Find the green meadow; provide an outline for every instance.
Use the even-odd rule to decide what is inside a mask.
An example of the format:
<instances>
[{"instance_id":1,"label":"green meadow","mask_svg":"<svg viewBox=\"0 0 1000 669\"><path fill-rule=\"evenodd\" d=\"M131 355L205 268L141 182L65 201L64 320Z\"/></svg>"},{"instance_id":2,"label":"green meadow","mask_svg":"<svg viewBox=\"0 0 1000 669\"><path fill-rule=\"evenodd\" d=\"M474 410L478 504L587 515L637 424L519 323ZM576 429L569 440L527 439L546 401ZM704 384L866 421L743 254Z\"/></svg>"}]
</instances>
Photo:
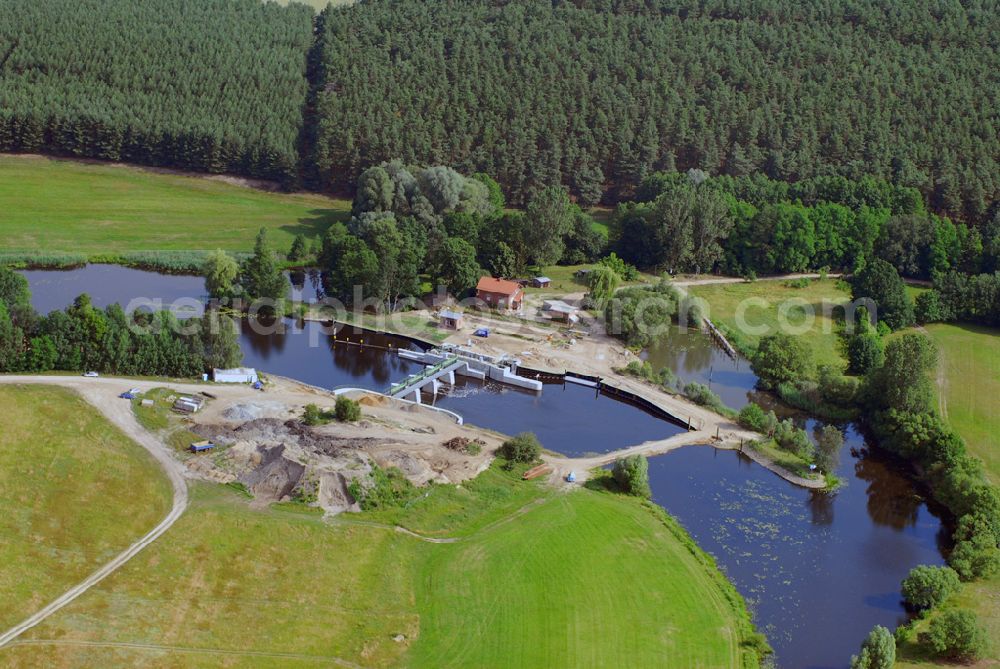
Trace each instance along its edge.
<instances>
[{"instance_id":1,"label":"green meadow","mask_svg":"<svg viewBox=\"0 0 1000 669\"><path fill-rule=\"evenodd\" d=\"M327 519L279 506L260 508L231 488L207 483L192 484L192 505L173 528L116 573L0 653L4 666L105 666L114 663L154 666L228 666L281 667L347 664L365 667L621 666L623 656L635 667L689 666L710 667L755 667L757 657L741 645L751 628L743 602L710 561L661 509L607 492L583 489L559 493L495 466L462 486L437 486L406 508ZM395 532L396 522L415 534Z\"/></svg>"},{"instance_id":2,"label":"green meadow","mask_svg":"<svg viewBox=\"0 0 1000 669\"><path fill-rule=\"evenodd\" d=\"M850 300L850 293L838 279L801 281L763 280L742 283L697 285L686 288L691 295L705 300L708 305L707 315L718 325L735 334L734 343L755 347L761 336L776 333L785 323L794 328L790 333L800 334L812 350L816 365L845 365L839 334L841 325L834 318L841 311L837 306ZM740 313L747 324L760 334L743 331L738 324Z\"/></svg>"},{"instance_id":3,"label":"green meadow","mask_svg":"<svg viewBox=\"0 0 1000 669\"><path fill-rule=\"evenodd\" d=\"M925 327L939 348L939 408L942 414L965 440L971 452L985 462L987 475L993 483L1000 484L1000 331L982 326L959 324L933 324Z\"/></svg>"},{"instance_id":4,"label":"green meadow","mask_svg":"<svg viewBox=\"0 0 1000 669\"><path fill-rule=\"evenodd\" d=\"M93 255L145 251L214 250L251 251L256 233L262 226L270 231L270 240L277 249L287 250L296 234L318 239L333 222L349 218L350 202L313 194L290 194L272 193L211 178L171 174L135 167L79 162L31 156L0 156L0 253L51 255L63 253Z\"/></svg>"},{"instance_id":5,"label":"green meadow","mask_svg":"<svg viewBox=\"0 0 1000 669\"><path fill-rule=\"evenodd\" d=\"M940 358L936 382L939 412L964 439L970 452L983 461L986 476L995 484L1000 483L1000 365L1000 330L977 325L940 323L926 326L926 330L938 346ZM975 610L994 643L988 658L977 666L995 666L1000 660L1000 581L1000 574L990 578L963 584L962 589L945 604L944 608L965 608ZM941 665L923 649L912 643L901 645L899 667L907 669L927 668ZM916 628L917 633L926 629L926 622L920 622Z\"/></svg>"},{"instance_id":6,"label":"green meadow","mask_svg":"<svg viewBox=\"0 0 1000 669\"><path fill-rule=\"evenodd\" d=\"M169 512L172 492L165 476L150 455L95 412L82 398L70 391L52 387L0 385L0 405L3 409L3 437L0 448L0 567L0 629L7 629L49 603L157 525Z\"/></svg>"}]
</instances>

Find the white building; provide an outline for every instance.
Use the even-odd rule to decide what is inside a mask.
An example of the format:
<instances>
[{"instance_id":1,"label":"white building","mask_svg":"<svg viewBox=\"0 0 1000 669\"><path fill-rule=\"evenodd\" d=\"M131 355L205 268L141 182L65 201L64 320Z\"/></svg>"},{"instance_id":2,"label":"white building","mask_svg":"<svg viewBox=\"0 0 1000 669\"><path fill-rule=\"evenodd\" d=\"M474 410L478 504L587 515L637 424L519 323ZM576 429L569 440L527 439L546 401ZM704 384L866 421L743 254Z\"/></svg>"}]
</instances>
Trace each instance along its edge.
<instances>
[{"instance_id":1,"label":"white building","mask_svg":"<svg viewBox=\"0 0 1000 669\"><path fill-rule=\"evenodd\" d=\"M255 368L234 368L232 369L213 369L213 380L218 383L255 383L259 380Z\"/></svg>"}]
</instances>

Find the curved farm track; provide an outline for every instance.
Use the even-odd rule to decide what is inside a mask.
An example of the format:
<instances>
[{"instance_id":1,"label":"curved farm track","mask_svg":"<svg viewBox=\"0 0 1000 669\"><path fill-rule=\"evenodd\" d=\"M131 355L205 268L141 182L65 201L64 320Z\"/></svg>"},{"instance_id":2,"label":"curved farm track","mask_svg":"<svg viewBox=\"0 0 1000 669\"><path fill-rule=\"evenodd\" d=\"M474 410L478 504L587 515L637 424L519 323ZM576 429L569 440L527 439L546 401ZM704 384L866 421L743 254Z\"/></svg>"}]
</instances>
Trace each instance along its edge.
<instances>
[{"instance_id":1,"label":"curved farm track","mask_svg":"<svg viewBox=\"0 0 1000 669\"><path fill-rule=\"evenodd\" d=\"M188 491L181 466L169 453L164 445L157 440L138 424L131 410L131 404L118 399L115 394L122 382L108 379L83 379L76 377L54 376L0 376L0 383L56 385L74 389L112 423L148 451L162 468L170 480L173 491L173 502L170 512L158 525L84 580L20 623L0 634L0 647L5 646L67 605L115 571L168 530L184 512L188 504Z\"/></svg>"}]
</instances>

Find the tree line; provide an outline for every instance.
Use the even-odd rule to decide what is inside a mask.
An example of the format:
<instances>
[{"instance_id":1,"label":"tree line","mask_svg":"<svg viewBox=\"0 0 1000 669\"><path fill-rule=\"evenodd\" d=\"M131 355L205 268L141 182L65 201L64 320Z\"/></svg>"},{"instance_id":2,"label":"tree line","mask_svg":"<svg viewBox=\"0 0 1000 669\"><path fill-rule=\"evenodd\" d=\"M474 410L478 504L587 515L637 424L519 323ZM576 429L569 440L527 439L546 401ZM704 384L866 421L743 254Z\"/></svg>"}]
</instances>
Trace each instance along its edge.
<instances>
[{"instance_id":1,"label":"tree line","mask_svg":"<svg viewBox=\"0 0 1000 669\"><path fill-rule=\"evenodd\" d=\"M30 306L30 291L25 277L5 267L0 267L0 372L44 372L54 370L78 371L89 370L128 376L153 376L186 377L201 375L215 367L226 368L238 365L242 357L233 320L208 309L203 317L181 322L169 311L126 313L117 303L102 310L94 307L86 294L80 295L69 308L41 316Z\"/></svg>"},{"instance_id":2,"label":"tree line","mask_svg":"<svg viewBox=\"0 0 1000 669\"><path fill-rule=\"evenodd\" d=\"M305 55L312 42L312 12L303 5L282 6L253 0L51 0L41 3L28 0L9 0L0 14L0 151L41 152L215 172L230 172L291 183L298 177L298 140L308 83L305 76Z\"/></svg>"},{"instance_id":3,"label":"tree line","mask_svg":"<svg viewBox=\"0 0 1000 669\"><path fill-rule=\"evenodd\" d=\"M845 0L806 6L792 0L767 0L738 6L727 0L482 0L388 0L327 8L316 18L307 7L245 0L49 0L11 0L0 18L0 151L33 151L256 176L323 190L351 191L363 170L393 159L493 175L512 204L522 206L547 187L562 186L582 205L633 198L651 172L695 169L740 179L759 174L771 182L815 183L838 176L860 183L868 175L920 195L930 212L972 224L991 217L1000 188L995 110L1000 107L1000 88L992 75L1000 66L995 40L1000 14L981 0L948 4L918 0L903 7L877 0ZM761 208L751 193L733 194ZM795 192L771 200L800 200Z\"/></svg>"},{"instance_id":4,"label":"tree line","mask_svg":"<svg viewBox=\"0 0 1000 669\"><path fill-rule=\"evenodd\" d=\"M760 175L736 178L726 176L710 177L699 169L686 172L657 172L645 178L639 187L637 200L619 205L610 225L611 248L627 261L647 270L675 272L722 272L739 275L790 273L825 267L855 272L874 259L886 260L905 276L927 279L953 272L973 274L1000 267L1000 209L981 228L927 212L918 190L867 177L856 181L840 177L823 177L800 182L778 182Z\"/></svg>"},{"instance_id":5,"label":"tree line","mask_svg":"<svg viewBox=\"0 0 1000 669\"><path fill-rule=\"evenodd\" d=\"M561 184L584 204L628 198L650 172L695 169L739 177L756 173L791 182L831 176L859 179L867 175L917 190L935 213L970 222L982 220L1000 191L1000 138L995 131L1000 89L993 74L1000 68L1000 57L993 36L1000 32L1000 12L981 0L945 4L924 0L899 5L878 0L845 0L806 4L790 0L733 3L728 0L476 0L458 3L442 0L388 0L327 9L322 16L316 54L316 163L322 183L344 187L367 166L398 156L407 162L446 164L467 173L481 171L493 174L516 205L544 187Z\"/></svg>"}]
</instances>

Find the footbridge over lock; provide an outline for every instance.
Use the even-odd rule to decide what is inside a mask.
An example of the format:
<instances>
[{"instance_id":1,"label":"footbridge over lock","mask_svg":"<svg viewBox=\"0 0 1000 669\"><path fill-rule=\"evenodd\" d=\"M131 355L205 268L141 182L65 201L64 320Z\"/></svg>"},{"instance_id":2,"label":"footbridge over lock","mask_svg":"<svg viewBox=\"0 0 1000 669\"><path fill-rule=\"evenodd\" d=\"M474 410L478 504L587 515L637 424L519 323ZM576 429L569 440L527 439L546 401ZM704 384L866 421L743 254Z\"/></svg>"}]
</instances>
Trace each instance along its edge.
<instances>
[{"instance_id":1,"label":"footbridge over lock","mask_svg":"<svg viewBox=\"0 0 1000 669\"><path fill-rule=\"evenodd\" d=\"M398 350L399 357L425 364L425 369L391 386L386 394L396 399L408 399L421 403L421 392L428 387L435 396L443 384L454 385L457 375L476 379L482 381L490 380L538 392L542 389L541 381L520 376L516 373L518 361L508 358L496 358L458 347L448 347L426 351Z\"/></svg>"}]
</instances>

